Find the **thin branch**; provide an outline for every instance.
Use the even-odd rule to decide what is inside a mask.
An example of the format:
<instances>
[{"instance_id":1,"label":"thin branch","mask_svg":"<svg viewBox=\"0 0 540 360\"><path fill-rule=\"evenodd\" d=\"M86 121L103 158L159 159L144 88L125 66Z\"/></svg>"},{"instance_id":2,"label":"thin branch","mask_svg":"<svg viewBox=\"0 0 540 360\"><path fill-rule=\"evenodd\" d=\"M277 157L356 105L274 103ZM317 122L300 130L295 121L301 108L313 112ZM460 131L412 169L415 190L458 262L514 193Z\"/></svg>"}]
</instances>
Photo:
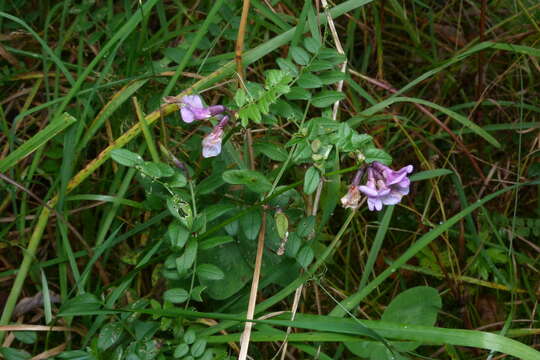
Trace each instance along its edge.
<instances>
[{"instance_id":1,"label":"thin branch","mask_svg":"<svg viewBox=\"0 0 540 360\"><path fill-rule=\"evenodd\" d=\"M258 243L253 276L246 318L248 320L253 320L256 304L257 293L260 277L265 238L266 222L266 213L263 209L262 222L258 237ZM250 341L251 331L253 323L248 321L245 324L244 330L241 339L241 348L238 360L246 360Z\"/></svg>"},{"instance_id":2,"label":"thin branch","mask_svg":"<svg viewBox=\"0 0 540 360\"><path fill-rule=\"evenodd\" d=\"M236 42L235 55L235 59L237 67L237 72L241 79L243 79L244 75L242 57L244 46L245 33L246 29L247 20L249 12L250 4L250 0L244 0L237 38Z\"/></svg>"}]
</instances>

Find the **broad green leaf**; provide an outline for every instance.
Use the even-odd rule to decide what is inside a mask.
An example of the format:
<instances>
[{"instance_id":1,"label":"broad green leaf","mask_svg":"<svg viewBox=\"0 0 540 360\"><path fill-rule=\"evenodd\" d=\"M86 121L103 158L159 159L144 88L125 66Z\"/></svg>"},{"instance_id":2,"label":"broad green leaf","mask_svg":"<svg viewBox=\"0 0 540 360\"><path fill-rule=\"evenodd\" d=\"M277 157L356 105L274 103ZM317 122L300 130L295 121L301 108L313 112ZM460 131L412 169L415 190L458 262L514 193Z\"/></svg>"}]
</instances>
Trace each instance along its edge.
<instances>
[{"instance_id":1,"label":"broad green leaf","mask_svg":"<svg viewBox=\"0 0 540 360\"><path fill-rule=\"evenodd\" d=\"M111 152L111 158L115 161L122 165L131 167L145 163L141 156L128 150L124 149L116 149Z\"/></svg>"},{"instance_id":2,"label":"broad green leaf","mask_svg":"<svg viewBox=\"0 0 540 360\"><path fill-rule=\"evenodd\" d=\"M308 195L312 194L317 188L319 184L320 180L320 174L318 169L313 166L312 166L306 171L304 179L304 193Z\"/></svg>"},{"instance_id":3,"label":"broad green leaf","mask_svg":"<svg viewBox=\"0 0 540 360\"><path fill-rule=\"evenodd\" d=\"M124 330L124 326L119 322L114 322L104 325L99 333L97 345L100 350L106 350L116 343L120 338Z\"/></svg>"},{"instance_id":4,"label":"broad green leaf","mask_svg":"<svg viewBox=\"0 0 540 360\"><path fill-rule=\"evenodd\" d=\"M160 162L155 162L154 164L159 168L161 175L161 177L170 177L177 173L172 167L167 164Z\"/></svg>"},{"instance_id":5,"label":"broad green leaf","mask_svg":"<svg viewBox=\"0 0 540 360\"><path fill-rule=\"evenodd\" d=\"M203 211L205 215L207 222L211 222L222 216L227 213L237 209L237 205L227 202L221 202L216 204L207 206Z\"/></svg>"},{"instance_id":6,"label":"broad green leaf","mask_svg":"<svg viewBox=\"0 0 540 360\"><path fill-rule=\"evenodd\" d=\"M27 352L23 350L20 350L12 348L4 347L0 347L0 354L7 360L27 360L31 358L33 357Z\"/></svg>"},{"instance_id":7,"label":"broad green leaf","mask_svg":"<svg viewBox=\"0 0 540 360\"><path fill-rule=\"evenodd\" d=\"M205 350L205 351L198 360L211 360L215 358L214 351L214 349L210 348L208 349Z\"/></svg>"},{"instance_id":8,"label":"broad green leaf","mask_svg":"<svg viewBox=\"0 0 540 360\"><path fill-rule=\"evenodd\" d=\"M297 86L293 87L292 87L290 91L285 96L287 99L292 100L307 100L311 99L311 93L307 90L301 87Z\"/></svg>"},{"instance_id":9,"label":"broad green leaf","mask_svg":"<svg viewBox=\"0 0 540 360\"><path fill-rule=\"evenodd\" d=\"M283 162L287 160L288 154L281 146L277 144L263 143L257 143L252 147L257 151L263 154L269 158L275 161Z\"/></svg>"},{"instance_id":10,"label":"broad green leaf","mask_svg":"<svg viewBox=\"0 0 540 360\"><path fill-rule=\"evenodd\" d=\"M280 68L282 70L286 72L290 75L295 77L298 76L298 70L296 66L290 60L282 58L277 58L276 62Z\"/></svg>"},{"instance_id":11,"label":"broad green leaf","mask_svg":"<svg viewBox=\"0 0 540 360\"><path fill-rule=\"evenodd\" d=\"M325 72L319 75L319 77L323 85L328 85L333 84L345 79L346 77L345 73L340 71L335 70L337 71L333 71Z\"/></svg>"},{"instance_id":12,"label":"broad green leaf","mask_svg":"<svg viewBox=\"0 0 540 360\"><path fill-rule=\"evenodd\" d=\"M197 335L194 329L190 328L184 334L183 339L185 343L190 345L194 343L196 341L197 337Z\"/></svg>"},{"instance_id":13,"label":"broad green leaf","mask_svg":"<svg viewBox=\"0 0 540 360\"><path fill-rule=\"evenodd\" d=\"M296 256L296 258L298 262L303 268L307 268L310 265L314 258L314 254L313 250L309 245L305 245L298 253Z\"/></svg>"},{"instance_id":14,"label":"broad green leaf","mask_svg":"<svg viewBox=\"0 0 540 360\"><path fill-rule=\"evenodd\" d=\"M142 341L145 339L151 339L159 329L159 323L152 321L144 321L137 319L130 324L134 330L135 336L136 341ZM147 302L141 302L142 306Z\"/></svg>"},{"instance_id":15,"label":"broad green leaf","mask_svg":"<svg viewBox=\"0 0 540 360\"><path fill-rule=\"evenodd\" d=\"M146 175L152 178L158 178L163 177L163 173L161 172L161 168L158 164L153 162L148 161L141 164L139 166L141 171Z\"/></svg>"},{"instance_id":16,"label":"broad green leaf","mask_svg":"<svg viewBox=\"0 0 540 360\"><path fill-rule=\"evenodd\" d=\"M186 246L183 254L175 260L176 268L180 275L184 275L192 266L194 262L197 255L198 243L196 239L192 238L188 242L187 246Z\"/></svg>"},{"instance_id":17,"label":"broad green leaf","mask_svg":"<svg viewBox=\"0 0 540 360\"><path fill-rule=\"evenodd\" d=\"M334 103L339 100L343 100L346 96L341 92L333 90L324 90L313 97L311 103L313 106L321 108L330 106Z\"/></svg>"},{"instance_id":18,"label":"broad green leaf","mask_svg":"<svg viewBox=\"0 0 540 360\"><path fill-rule=\"evenodd\" d=\"M211 263L219 267L224 273L224 279L217 281L211 281L200 279L202 285L207 287L205 294L216 300L223 300L228 298L235 294L240 290L251 280L252 268L246 262L243 255L240 251L237 244L231 242L215 247L210 250L201 251L197 261L201 263Z\"/></svg>"},{"instance_id":19,"label":"broad green leaf","mask_svg":"<svg viewBox=\"0 0 540 360\"><path fill-rule=\"evenodd\" d=\"M305 72L298 78L297 82L298 86L305 89L320 88L323 84L323 83L319 77L309 72Z\"/></svg>"},{"instance_id":20,"label":"broad green leaf","mask_svg":"<svg viewBox=\"0 0 540 360\"><path fill-rule=\"evenodd\" d=\"M308 216L303 218L298 222L297 229L296 231L299 236L304 237L308 237L315 229L315 220L316 220L315 216Z\"/></svg>"},{"instance_id":21,"label":"broad green leaf","mask_svg":"<svg viewBox=\"0 0 540 360\"><path fill-rule=\"evenodd\" d=\"M363 152L363 154L367 163L371 163L375 161L377 161L387 165L391 165L392 159L390 155L389 155L383 150L375 148L369 148Z\"/></svg>"},{"instance_id":22,"label":"broad green leaf","mask_svg":"<svg viewBox=\"0 0 540 360\"><path fill-rule=\"evenodd\" d=\"M261 193L270 191L272 185L265 176L260 173L256 171L250 170L230 170L223 173L223 177L224 181L230 184L245 185L251 190L255 192Z\"/></svg>"},{"instance_id":23,"label":"broad green leaf","mask_svg":"<svg viewBox=\"0 0 540 360\"><path fill-rule=\"evenodd\" d=\"M206 250L214 248L218 246L226 244L235 241L233 240L235 239L230 236L216 236L218 237L213 237L209 239L203 240L200 244L199 248L202 250Z\"/></svg>"},{"instance_id":24,"label":"broad green leaf","mask_svg":"<svg viewBox=\"0 0 540 360\"><path fill-rule=\"evenodd\" d=\"M220 280L224 278L224 274L222 270L217 267L216 265L210 264L202 264L198 266L197 267L196 272L198 277L207 280Z\"/></svg>"},{"instance_id":25,"label":"broad green leaf","mask_svg":"<svg viewBox=\"0 0 540 360\"><path fill-rule=\"evenodd\" d=\"M306 37L304 40L304 46L307 50L313 54L316 54L319 50L321 46L321 42L313 37Z\"/></svg>"},{"instance_id":26,"label":"broad green leaf","mask_svg":"<svg viewBox=\"0 0 540 360\"><path fill-rule=\"evenodd\" d=\"M318 59L315 59L306 69L313 72L317 72L326 70L330 70L335 68L335 65L330 61Z\"/></svg>"},{"instance_id":27,"label":"broad green leaf","mask_svg":"<svg viewBox=\"0 0 540 360\"><path fill-rule=\"evenodd\" d=\"M207 286L201 285L194 287L191 292L191 298L196 301L201 302L203 301L202 296L202 292L207 289Z\"/></svg>"},{"instance_id":28,"label":"broad green leaf","mask_svg":"<svg viewBox=\"0 0 540 360\"><path fill-rule=\"evenodd\" d=\"M84 313L84 312L101 308L102 303L95 295L88 293L84 293L66 301L60 308L60 313L69 313L73 316L77 315L78 312Z\"/></svg>"},{"instance_id":29,"label":"broad green leaf","mask_svg":"<svg viewBox=\"0 0 540 360\"><path fill-rule=\"evenodd\" d=\"M183 303L188 300L189 296L189 294L185 289L179 288L174 288L168 290L164 292L163 296L164 300L168 301L175 304Z\"/></svg>"},{"instance_id":30,"label":"broad green leaf","mask_svg":"<svg viewBox=\"0 0 540 360\"><path fill-rule=\"evenodd\" d=\"M187 184L187 180L185 176L181 173L177 171L176 170L174 174L173 174L171 179L167 181L167 184L172 188L181 188L186 186Z\"/></svg>"},{"instance_id":31,"label":"broad green leaf","mask_svg":"<svg viewBox=\"0 0 540 360\"><path fill-rule=\"evenodd\" d=\"M175 47L171 48L165 48L163 51L163 55L178 64L180 64L187 51L185 48Z\"/></svg>"},{"instance_id":32,"label":"broad green leaf","mask_svg":"<svg viewBox=\"0 0 540 360\"><path fill-rule=\"evenodd\" d=\"M264 72L265 80L265 87L268 89L278 86L282 85L287 84L292 80L292 77L285 71L275 69L271 69Z\"/></svg>"},{"instance_id":33,"label":"broad green leaf","mask_svg":"<svg viewBox=\"0 0 540 360\"><path fill-rule=\"evenodd\" d=\"M185 343L182 343L176 347L174 352L173 354L174 358L182 358L189 353L189 345Z\"/></svg>"},{"instance_id":34,"label":"broad green leaf","mask_svg":"<svg viewBox=\"0 0 540 360\"><path fill-rule=\"evenodd\" d=\"M442 306L442 300L437 290L431 287L425 286L418 286L406 290L398 295L393 299L385 310L381 318L382 321L392 322L407 325L416 325L433 326L436 322L437 316Z\"/></svg>"},{"instance_id":35,"label":"broad green leaf","mask_svg":"<svg viewBox=\"0 0 540 360\"><path fill-rule=\"evenodd\" d=\"M248 240L253 240L257 239L262 222L261 214L257 211L251 211L240 219L240 224L243 231L245 235Z\"/></svg>"},{"instance_id":36,"label":"broad green leaf","mask_svg":"<svg viewBox=\"0 0 540 360\"><path fill-rule=\"evenodd\" d=\"M181 249L186 243L190 235L190 232L184 225L177 221L173 221L169 226L167 232L167 237L171 246L175 249Z\"/></svg>"},{"instance_id":37,"label":"broad green leaf","mask_svg":"<svg viewBox=\"0 0 540 360\"><path fill-rule=\"evenodd\" d=\"M346 59L345 55L341 54L336 50L331 48L323 48L319 50L318 58L320 59L332 62L334 65L338 65L343 63Z\"/></svg>"},{"instance_id":38,"label":"broad green leaf","mask_svg":"<svg viewBox=\"0 0 540 360\"><path fill-rule=\"evenodd\" d=\"M221 186L225 184L221 173L215 173L217 174L213 174L208 177L204 179L198 184L196 188L197 194L202 195L206 195L211 193Z\"/></svg>"},{"instance_id":39,"label":"broad green leaf","mask_svg":"<svg viewBox=\"0 0 540 360\"><path fill-rule=\"evenodd\" d=\"M25 344L32 344L36 342L37 338L37 332L33 331L14 331L13 333L16 339L21 342Z\"/></svg>"},{"instance_id":40,"label":"broad green leaf","mask_svg":"<svg viewBox=\"0 0 540 360\"><path fill-rule=\"evenodd\" d=\"M285 247L287 257L295 258L298 253L298 252L302 245L302 239L294 232L293 232L289 234L289 237Z\"/></svg>"},{"instance_id":41,"label":"broad green leaf","mask_svg":"<svg viewBox=\"0 0 540 360\"><path fill-rule=\"evenodd\" d=\"M239 108L243 107L245 104L249 102L249 99L244 89L238 89L236 93L235 92L234 100L236 104Z\"/></svg>"},{"instance_id":42,"label":"broad green leaf","mask_svg":"<svg viewBox=\"0 0 540 360\"><path fill-rule=\"evenodd\" d=\"M284 239L286 236L287 231L288 233L288 219L286 215L281 211L276 211L274 218L275 219L276 227L278 234L281 239Z\"/></svg>"},{"instance_id":43,"label":"broad green leaf","mask_svg":"<svg viewBox=\"0 0 540 360\"><path fill-rule=\"evenodd\" d=\"M206 348L207 342L205 339L199 339L195 341L191 347L191 355L196 358L200 357L204 352Z\"/></svg>"},{"instance_id":44,"label":"broad green leaf","mask_svg":"<svg viewBox=\"0 0 540 360\"><path fill-rule=\"evenodd\" d=\"M295 46L290 47L290 53L293 60L298 64L303 66L308 65L309 62L311 57L310 56L303 48Z\"/></svg>"}]
</instances>

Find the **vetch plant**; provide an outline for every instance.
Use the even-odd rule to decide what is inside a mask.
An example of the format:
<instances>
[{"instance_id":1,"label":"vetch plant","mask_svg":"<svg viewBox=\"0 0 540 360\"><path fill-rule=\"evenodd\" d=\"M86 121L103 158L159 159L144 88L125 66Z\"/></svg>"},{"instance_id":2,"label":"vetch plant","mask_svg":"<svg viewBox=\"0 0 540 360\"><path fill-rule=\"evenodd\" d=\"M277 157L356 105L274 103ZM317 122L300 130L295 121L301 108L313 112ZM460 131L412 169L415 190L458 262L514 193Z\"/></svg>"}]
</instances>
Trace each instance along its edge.
<instances>
[{"instance_id":1,"label":"vetch plant","mask_svg":"<svg viewBox=\"0 0 540 360\"><path fill-rule=\"evenodd\" d=\"M221 153L221 145L224 132L224 128L227 124L229 119L229 115L223 115L224 112L230 112L230 109L222 105L204 106L201 96L197 95L186 95L179 100L174 97L167 97L163 99L167 103L173 103L178 105L180 109L180 116L183 121L188 124L198 120L207 120L213 117L219 118L219 122L206 137L205 136L202 142L202 154L204 158L215 157Z\"/></svg>"},{"instance_id":2,"label":"vetch plant","mask_svg":"<svg viewBox=\"0 0 540 360\"><path fill-rule=\"evenodd\" d=\"M410 181L408 174L412 173L413 169L413 165L408 165L396 171L376 160L366 168L367 177L367 181L365 185L359 185L364 169L358 171L347 193L341 200L343 207L355 209L359 206L360 196L360 192L367 196L368 207L370 211L381 211L384 205L394 205L399 203L402 197L409 194Z\"/></svg>"},{"instance_id":3,"label":"vetch plant","mask_svg":"<svg viewBox=\"0 0 540 360\"><path fill-rule=\"evenodd\" d=\"M534 282L535 239L539 236L540 222L535 219L537 187L522 186L539 175L530 116L540 112L532 100L538 98L531 76L517 76L539 53L518 41L529 25L512 14L506 21L493 3L463 23L463 29L476 28L474 22L488 15L493 24L512 24L503 40L467 44L459 33L452 36L413 23L462 28L448 21L457 9L424 2L422 12L369 0L345 0L332 8L323 0L318 14L311 2L287 2L287 9L259 7L250 19L244 54L237 45L234 60L228 62L234 43L245 30L237 15L247 14L249 2L203 1L186 12L153 0L140 1L140 11L61 1L62 16L40 11L24 0L2 7L2 33L12 34L23 26L36 40L15 43L19 36L6 38L5 93L14 93L0 109L0 185L0 236L10 256L2 264L2 282L2 293L12 287L2 314L0 338L11 333L0 354L6 360L53 357L58 359L205 360L308 358L400 360L422 357L485 358L499 352L527 360L540 359L534 348L498 334L462 329L483 327L483 322L511 324L508 333L536 346L535 328L509 320L534 315L535 294L526 285ZM77 51L77 36L62 36L69 27L91 36L92 52ZM18 311L36 292L44 309ZM485 56L495 49L498 62L481 62L475 77L476 53ZM489 293L497 295L497 307L486 319L481 303L493 303ZM515 53L518 66L508 69L501 52ZM33 70L44 68L56 74L54 78L29 76ZM410 191L412 179L417 185L407 207L396 207ZM66 109L73 127L54 125ZM67 318L69 328L54 330L55 316ZM485 164L485 168L462 166L465 158ZM485 79L497 75L497 87L485 87ZM333 25L331 18L347 13L349 17ZM489 102L470 96L487 92ZM446 69L458 76L436 76ZM413 57L415 66L398 66ZM41 35L44 24L53 36ZM41 325L41 331L28 331L32 325ZM475 92L465 86L477 81ZM437 320L440 310L451 314ZM132 97L135 111L125 102ZM426 53L425 40L434 45ZM54 306L57 292L62 306ZM37 51L51 56L30 56ZM76 57L78 67L68 65ZM88 77L98 69L100 77Z\"/></svg>"},{"instance_id":4,"label":"vetch plant","mask_svg":"<svg viewBox=\"0 0 540 360\"><path fill-rule=\"evenodd\" d=\"M174 97L167 97L163 100L168 103L176 103L180 108L180 112L181 118L184 122L189 123L198 120L205 120L209 119L213 116L220 114L227 110L223 105L204 106L202 99L199 95L187 95L178 100Z\"/></svg>"},{"instance_id":5,"label":"vetch plant","mask_svg":"<svg viewBox=\"0 0 540 360\"><path fill-rule=\"evenodd\" d=\"M202 153L204 158L214 157L220 154L221 150L222 138L224 133L223 128L227 124L229 117L225 115L220 121L207 136L205 136L202 142L203 148Z\"/></svg>"}]
</instances>

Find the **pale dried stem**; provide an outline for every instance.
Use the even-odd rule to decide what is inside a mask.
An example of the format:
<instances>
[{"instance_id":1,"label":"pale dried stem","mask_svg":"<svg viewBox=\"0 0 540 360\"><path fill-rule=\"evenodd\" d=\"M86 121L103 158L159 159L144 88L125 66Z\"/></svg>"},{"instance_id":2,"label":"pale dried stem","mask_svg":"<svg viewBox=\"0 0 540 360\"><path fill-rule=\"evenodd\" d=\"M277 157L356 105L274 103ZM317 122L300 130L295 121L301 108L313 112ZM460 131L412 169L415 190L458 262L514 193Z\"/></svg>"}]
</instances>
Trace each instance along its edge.
<instances>
[{"instance_id":1,"label":"pale dried stem","mask_svg":"<svg viewBox=\"0 0 540 360\"><path fill-rule=\"evenodd\" d=\"M264 247L266 222L266 214L264 211L262 217L262 222L258 237L258 243L256 256L253 277L250 294L246 318L248 320L253 320L256 304L257 293L259 282L262 263L262 259ZM246 360L250 341L251 330L253 325L253 322L246 321L244 329L241 339L241 344L240 353L238 359L241 360Z\"/></svg>"},{"instance_id":2,"label":"pale dried stem","mask_svg":"<svg viewBox=\"0 0 540 360\"><path fill-rule=\"evenodd\" d=\"M320 0L327 18L329 27L337 50L339 54L345 55L345 53L342 46L334 23L331 15L328 10L328 4L326 0ZM336 120L340 102L339 100L334 103L332 116L333 120ZM340 80L337 85L337 91L342 92L344 80ZM347 58L341 66L340 71L343 73L345 73L347 65Z\"/></svg>"}]
</instances>

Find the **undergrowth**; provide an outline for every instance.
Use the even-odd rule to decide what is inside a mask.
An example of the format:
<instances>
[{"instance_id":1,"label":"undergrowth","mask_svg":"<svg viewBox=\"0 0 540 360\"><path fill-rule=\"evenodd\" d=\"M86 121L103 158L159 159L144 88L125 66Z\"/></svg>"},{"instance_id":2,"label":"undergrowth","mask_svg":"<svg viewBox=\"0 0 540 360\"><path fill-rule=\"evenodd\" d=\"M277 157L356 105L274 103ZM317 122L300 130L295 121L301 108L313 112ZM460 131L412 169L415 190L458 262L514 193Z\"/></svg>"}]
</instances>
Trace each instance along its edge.
<instances>
[{"instance_id":1,"label":"undergrowth","mask_svg":"<svg viewBox=\"0 0 540 360\"><path fill-rule=\"evenodd\" d=\"M540 5L532 0L466 2L349 0L340 3L287 1L12 1L0 2L0 305L0 356L10 359L252 359L537 359L540 215L539 106Z\"/></svg>"}]
</instances>

